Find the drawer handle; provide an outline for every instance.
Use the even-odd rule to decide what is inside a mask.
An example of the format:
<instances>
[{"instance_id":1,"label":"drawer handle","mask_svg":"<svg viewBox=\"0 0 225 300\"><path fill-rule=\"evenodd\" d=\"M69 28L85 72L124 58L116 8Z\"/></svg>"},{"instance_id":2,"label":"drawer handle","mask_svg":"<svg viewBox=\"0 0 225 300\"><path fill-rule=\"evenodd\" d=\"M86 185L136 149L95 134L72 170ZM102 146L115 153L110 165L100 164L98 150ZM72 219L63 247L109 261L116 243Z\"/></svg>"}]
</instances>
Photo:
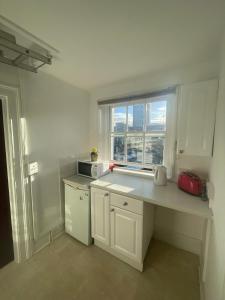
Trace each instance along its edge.
<instances>
[{"instance_id":1,"label":"drawer handle","mask_svg":"<svg viewBox=\"0 0 225 300\"><path fill-rule=\"evenodd\" d=\"M129 204L125 201L123 204L123 206L127 206Z\"/></svg>"},{"instance_id":2,"label":"drawer handle","mask_svg":"<svg viewBox=\"0 0 225 300\"><path fill-rule=\"evenodd\" d=\"M105 197L109 196L109 193L105 193L104 195Z\"/></svg>"},{"instance_id":3,"label":"drawer handle","mask_svg":"<svg viewBox=\"0 0 225 300\"><path fill-rule=\"evenodd\" d=\"M80 196L80 200L83 200L83 198L84 197Z\"/></svg>"},{"instance_id":4,"label":"drawer handle","mask_svg":"<svg viewBox=\"0 0 225 300\"><path fill-rule=\"evenodd\" d=\"M109 211L114 212L114 208L113 208Z\"/></svg>"}]
</instances>

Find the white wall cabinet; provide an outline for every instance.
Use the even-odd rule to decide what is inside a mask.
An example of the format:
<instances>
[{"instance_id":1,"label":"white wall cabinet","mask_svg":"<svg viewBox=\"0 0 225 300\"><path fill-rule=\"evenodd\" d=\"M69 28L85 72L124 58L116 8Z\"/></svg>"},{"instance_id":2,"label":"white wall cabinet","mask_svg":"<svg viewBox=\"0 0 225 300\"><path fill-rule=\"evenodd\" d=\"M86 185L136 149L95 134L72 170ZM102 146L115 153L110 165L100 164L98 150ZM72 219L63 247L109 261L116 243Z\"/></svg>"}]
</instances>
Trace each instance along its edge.
<instances>
[{"instance_id":1,"label":"white wall cabinet","mask_svg":"<svg viewBox=\"0 0 225 300\"><path fill-rule=\"evenodd\" d=\"M145 203L143 201L121 195L114 193L110 193L104 190L96 188L91 188L91 209L92 231L92 237L94 238L95 244L141 271L143 268L143 261L145 256L153 233L154 209L153 205Z\"/></svg>"},{"instance_id":2,"label":"white wall cabinet","mask_svg":"<svg viewBox=\"0 0 225 300\"><path fill-rule=\"evenodd\" d=\"M92 188L91 191L91 208L92 236L94 239L99 241L106 245L109 245L109 193L106 191L100 189Z\"/></svg>"},{"instance_id":3,"label":"white wall cabinet","mask_svg":"<svg viewBox=\"0 0 225 300\"><path fill-rule=\"evenodd\" d=\"M181 86L179 98L178 117L178 125L177 148L178 154L200 156L211 156L212 154L213 137L214 131L215 117L217 97L218 81L216 80L208 80L210 81L200 82L188 85Z\"/></svg>"}]
</instances>

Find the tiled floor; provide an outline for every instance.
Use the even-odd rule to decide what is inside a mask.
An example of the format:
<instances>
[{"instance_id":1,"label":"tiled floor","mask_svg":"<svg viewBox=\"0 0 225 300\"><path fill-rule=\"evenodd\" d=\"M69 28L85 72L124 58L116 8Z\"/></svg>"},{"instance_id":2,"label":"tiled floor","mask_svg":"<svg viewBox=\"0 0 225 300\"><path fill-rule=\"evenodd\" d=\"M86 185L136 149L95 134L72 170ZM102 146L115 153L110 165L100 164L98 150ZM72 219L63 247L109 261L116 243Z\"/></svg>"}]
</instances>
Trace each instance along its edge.
<instances>
[{"instance_id":1,"label":"tiled floor","mask_svg":"<svg viewBox=\"0 0 225 300\"><path fill-rule=\"evenodd\" d=\"M144 299L155 300L199 300L198 265L198 257L189 253L175 248L159 241L153 240L149 249L145 264L145 271L141 273L95 246L88 247L84 246L70 237L63 235L48 247L42 250L31 259L21 264L12 263L0 270L0 300L40 300L44 299L49 300L78 300L83 299L87 300L91 299L106 300L140 300Z\"/></svg>"}]
</instances>

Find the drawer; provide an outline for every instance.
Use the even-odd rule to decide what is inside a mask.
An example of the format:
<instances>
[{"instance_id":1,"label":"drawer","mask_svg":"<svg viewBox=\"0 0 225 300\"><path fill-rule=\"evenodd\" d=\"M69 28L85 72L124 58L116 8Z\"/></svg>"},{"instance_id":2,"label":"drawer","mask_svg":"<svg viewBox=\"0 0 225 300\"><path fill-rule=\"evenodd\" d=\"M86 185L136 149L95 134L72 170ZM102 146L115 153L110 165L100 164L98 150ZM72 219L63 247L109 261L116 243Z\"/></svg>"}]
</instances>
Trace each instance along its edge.
<instances>
[{"instance_id":1,"label":"drawer","mask_svg":"<svg viewBox=\"0 0 225 300\"><path fill-rule=\"evenodd\" d=\"M112 205L120 208L126 210L142 215L143 215L143 201L138 200L128 197L113 193L111 193L110 196L110 204Z\"/></svg>"}]
</instances>

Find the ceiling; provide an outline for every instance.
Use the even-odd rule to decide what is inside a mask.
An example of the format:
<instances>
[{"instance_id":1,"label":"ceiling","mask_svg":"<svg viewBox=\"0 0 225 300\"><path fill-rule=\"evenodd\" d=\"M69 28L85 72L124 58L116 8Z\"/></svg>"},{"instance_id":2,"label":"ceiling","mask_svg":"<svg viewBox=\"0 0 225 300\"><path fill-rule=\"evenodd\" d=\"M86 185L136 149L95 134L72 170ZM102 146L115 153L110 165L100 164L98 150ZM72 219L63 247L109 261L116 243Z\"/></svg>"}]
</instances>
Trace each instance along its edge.
<instances>
[{"instance_id":1,"label":"ceiling","mask_svg":"<svg viewBox=\"0 0 225 300\"><path fill-rule=\"evenodd\" d=\"M22 0L18 1L12 0L0 0L0 13L6 18L34 35L60 51L50 67L44 67L45 71L61 79L79 87L89 90L93 88L117 81L139 76L143 74L166 70L166 69L205 61L217 57L222 34L225 27L225 0L111 0Z\"/></svg>"}]
</instances>

